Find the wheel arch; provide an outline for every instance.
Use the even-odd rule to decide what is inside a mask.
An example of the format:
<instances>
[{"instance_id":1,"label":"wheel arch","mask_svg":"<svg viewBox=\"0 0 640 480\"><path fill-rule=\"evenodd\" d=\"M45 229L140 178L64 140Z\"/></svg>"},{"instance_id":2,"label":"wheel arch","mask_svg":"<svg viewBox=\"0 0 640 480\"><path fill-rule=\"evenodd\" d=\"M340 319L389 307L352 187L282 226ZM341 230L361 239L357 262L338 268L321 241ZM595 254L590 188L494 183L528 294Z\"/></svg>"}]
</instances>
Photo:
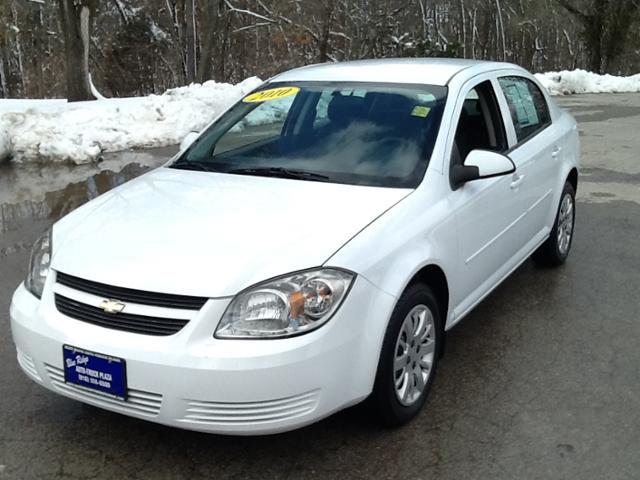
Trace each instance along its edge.
<instances>
[{"instance_id":1,"label":"wheel arch","mask_svg":"<svg viewBox=\"0 0 640 480\"><path fill-rule=\"evenodd\" d=\"M578 185L578 171L576 167L573 167L569 173L566 181L569 182L572 186L575 192L577 193Z\"/></svg>"},{"instance_id":2,"label":"wheel arch","mask_svg":"<svg viewBox=\"0 0 640 480\"><path fill-rule=\"evenodd\" d=\"M449 312L450 292L448 279L443 269L438 265L434 263L428 263L417 270L401 291L402 292L398 297L414 284L421 283L430 287L435 295L439 311L441 323L442 342L439 353L440 358L444 356L446 344L446 328Z\"/></svg>"},{"instance_id":3,"label":"wheel arch","mask_svg":"<svg viewBox=\"0 0 640 480\"><path fill-rule=\"evenodd\" d=\"M437 264L428 264L416 272L405 289L416 283L423 283L429 286L433 291L438 302L442 322L443 330L447 322L449 306L449 284L445 272Z\"/></svg>"}]
</instances>

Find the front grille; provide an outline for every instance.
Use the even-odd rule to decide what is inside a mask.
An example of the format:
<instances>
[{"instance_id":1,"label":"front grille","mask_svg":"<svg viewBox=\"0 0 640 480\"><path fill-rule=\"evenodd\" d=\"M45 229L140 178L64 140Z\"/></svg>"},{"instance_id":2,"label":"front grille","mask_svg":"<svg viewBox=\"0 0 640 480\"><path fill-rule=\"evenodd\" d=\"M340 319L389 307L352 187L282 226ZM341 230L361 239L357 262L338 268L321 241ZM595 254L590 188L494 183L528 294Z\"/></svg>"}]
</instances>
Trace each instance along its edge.
<instances>
[{"instance_id":1,"label":"front grille","mask_svg":"<svg viewBox=\"0 0 640 480\"><path fill-rule=\"evenodd\" d=\"M187 324L189 320L144 316L124 313L110 314L97 307L92 306L70 299L59 294L55 294L55 304L58 310L63 314L78 320L107 328L142 334L161 336L171 335L177 332Z\"/></svg>"},{"instance_id":2,"label":"front grille","mask_svg":"<svg viewBox=\"0 0 640 480\"><path fill-rule=\"evenodd\" d=\"M200 310L208 300L206 297L198 297L143 291L120 287L117 287L83 279L60 272L57 272L57 282L73 289L101 297L107 299L114 299L123 302L127 302L142 305L161 307L192 310Z\"/></svg>"}]
</instances>

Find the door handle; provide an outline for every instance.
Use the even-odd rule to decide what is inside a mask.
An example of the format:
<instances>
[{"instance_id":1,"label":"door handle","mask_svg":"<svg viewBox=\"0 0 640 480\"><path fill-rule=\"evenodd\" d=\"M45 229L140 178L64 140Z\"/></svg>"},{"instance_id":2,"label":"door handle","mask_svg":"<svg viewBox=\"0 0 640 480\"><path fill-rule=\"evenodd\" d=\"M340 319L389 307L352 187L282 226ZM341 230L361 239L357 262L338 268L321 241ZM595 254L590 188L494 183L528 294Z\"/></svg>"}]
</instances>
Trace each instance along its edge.
<instances>
[{"instance_id":1,"label":"door handle","mask_svg":"<svg viewBox=\"0 0 640 480\"><path fill-rule=\"evenodd\" d=\"M512 177L512 181L509 187L513 190L517 189L522 183L525 177L524 175L513 174L515 175Z\"/></svg>"},{"instance_id":2,"label":"door handle","mask_svg":"<svg viewBox=\"0 0 640 480\"><path fill-rule=\"evenodd\" d=\"M562 148L558 146L556 146L552 152L551 156L555 159L556 158L558 157L562 150Z\"/></svg>"}]
</instances>

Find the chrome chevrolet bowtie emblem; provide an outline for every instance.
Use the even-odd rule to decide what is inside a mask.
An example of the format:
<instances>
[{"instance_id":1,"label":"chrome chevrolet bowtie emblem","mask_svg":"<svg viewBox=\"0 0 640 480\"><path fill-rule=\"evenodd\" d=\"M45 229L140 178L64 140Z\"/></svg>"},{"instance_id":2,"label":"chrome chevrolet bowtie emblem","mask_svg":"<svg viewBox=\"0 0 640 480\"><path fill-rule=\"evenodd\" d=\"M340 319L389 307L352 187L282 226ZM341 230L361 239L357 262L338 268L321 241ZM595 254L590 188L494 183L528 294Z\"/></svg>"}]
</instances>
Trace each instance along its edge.
<instances>
[{"instance_id":1,"label":"chrome chevrolet bowtie emblem","mask_svg":"<svg viewBox=\"0 0 640 480\"><path fill-rule=\"evenodd\" d=\"M102 303L98 306L107 313L116 314L121 312L125 309L125 304L115 300L110 299L106 299L101 302Z\"/></svg>"}]
</instances>

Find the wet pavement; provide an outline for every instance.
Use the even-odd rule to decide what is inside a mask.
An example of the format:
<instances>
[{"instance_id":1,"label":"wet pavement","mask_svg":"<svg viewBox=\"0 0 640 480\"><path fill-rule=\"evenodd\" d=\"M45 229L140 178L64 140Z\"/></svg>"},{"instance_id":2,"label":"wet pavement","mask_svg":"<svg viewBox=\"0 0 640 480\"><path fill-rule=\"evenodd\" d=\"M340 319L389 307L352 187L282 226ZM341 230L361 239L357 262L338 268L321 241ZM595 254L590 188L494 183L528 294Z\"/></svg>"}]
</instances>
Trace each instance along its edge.
<instances>
[{"instance_id":1,"label":"wet pavement","mask_svg":"<svg viewBox=\"0 0 640 480\"><path fill-rule=\"evenodd\" d=\"M0 419L0 479L54 478L83 479L317 478L588 479L640 479L640 172L640 95L585 95L560 99L578 117L583 144L583 164L575 239L569 263L557 270L540 269L527 262L449 334L446 352L426 407L417 419L401 429L387 430L371 424L363 407L355 407L302 430L270 437L244 438L209 435L171 429L86 406L50 393L27 379L17 366L7 316L12 291L25 276L29 247L50 222L84 202L162 162L173 152L166 150L122 154L107 159L100 167L0 167L0 313Z\"/></svg>"}]
</instances>

